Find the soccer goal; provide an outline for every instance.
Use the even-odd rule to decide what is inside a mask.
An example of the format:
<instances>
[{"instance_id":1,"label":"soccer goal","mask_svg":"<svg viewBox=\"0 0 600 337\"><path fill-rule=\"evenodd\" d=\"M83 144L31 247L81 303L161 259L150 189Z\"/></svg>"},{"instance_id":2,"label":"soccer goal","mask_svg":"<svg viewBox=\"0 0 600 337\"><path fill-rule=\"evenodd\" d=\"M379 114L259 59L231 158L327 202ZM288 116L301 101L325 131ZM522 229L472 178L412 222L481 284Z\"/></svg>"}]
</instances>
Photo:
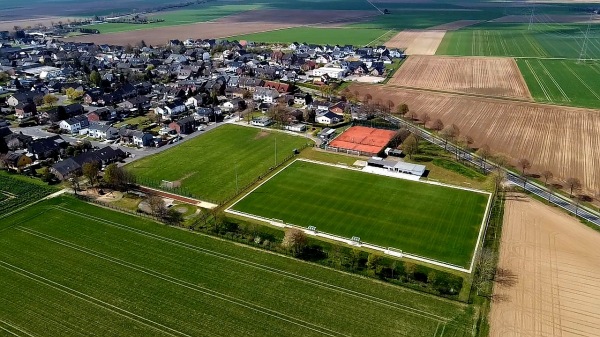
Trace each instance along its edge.
<instances>
[{"instance_id":1,"label":"soccer goal","mask_svg":"<svg viewBox=\"0 0 600 337\"><path fill-rule=\"evenodd\" d=\"M180 181L172 181L162 180L161 183L161 187L164 188L171 189L175 188L180 187L181 184Z\"/></svg>"},{"instance_id":2,"label":"soccer goal","mask_svg":"<svg viewBox=\"0 0 600 337\"><path fill-rule=\"evenodd\" d=\"M389 247L388 246L387 251L388 254L397 256L402 257L404 256L403 251L400 249L395 248L391 247Z\"/></svg>"}]
</instances>

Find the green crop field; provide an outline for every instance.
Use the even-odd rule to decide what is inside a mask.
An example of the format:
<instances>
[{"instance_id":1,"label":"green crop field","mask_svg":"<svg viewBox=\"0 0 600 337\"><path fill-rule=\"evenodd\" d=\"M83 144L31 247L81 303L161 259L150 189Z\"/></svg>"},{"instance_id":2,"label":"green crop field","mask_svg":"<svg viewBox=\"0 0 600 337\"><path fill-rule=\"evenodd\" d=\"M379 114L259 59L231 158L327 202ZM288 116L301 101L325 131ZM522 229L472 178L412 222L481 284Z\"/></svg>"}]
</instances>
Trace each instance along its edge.
<instances>
[{"instance_id":1,"label":"green crop field","mask_svg":"<svg viewBox=\"0 0 600 337\"><path fill-rule=\"evenodd\" d=\"M277 219L303 227L314 226L320 231L348 238L358 236L365 242L386 247L392 247L414 254L469 268L488 200L488 195L457 189L432 185L301 161L296 161L235 204L231 209L271 219Z\"/></svg>"},{"instance_id":2,"label":"green crop field","mask_svg":"<svg viewBox=\"0 0 600 337\"><path fill-rule=\"evenodd\" d=\"M600 108L600 87L597 85L600 74L600 64L597 62L579 62L572 60L551 60L529 59L518 59L517 63L524 77L529 89L536 101L557 104L570 105L593 108Z\"/></svg>"},{"instance_id":3,"label":"green crop field","mask_svg":"<svg viewBox=\"0 0 600 337\"><path fill-rule=\"evenodd\" d=\"M552 57L569 58L578 58L582 49L587 26L571 24L534 24L530 30L527 24L494 24L490 23L469 27L456 31L447 32L436 53L440 55L475 56L500 56L548 58ZM586 44L585 58L600 58L600 26L594 25L590 31Z\"/></svg>"},{"instance_id":4,"label":"green crop field","mask_svg":"<svg viewBox=\"0 0 600 337\"><path fill-rule=\"evenodd\" d=\"M0 218L5 214L18 208L40 199L58 190L41 182L33 179L18 175L13 175L9 174L4 171L0 171Z\"/></svg>"},{"instance_id":5,"label":"green crop field","mask_svg":"<svg viewBox=\"0 0 600 337\"><path fill-rule=\"evenodd\" d=\"M382 37L386 37L390 38L389 30L379 29L343 28L326 28L304 27L291 28L272 31L253 34L236 36L231 39L270 43L281 43L302 42L318 44L328 44L364 46L378 40Z\"/></svg>"},{"instance_id":6,"label":"green crop field","mask_svg":"<svg viewBox=\"0 0 600 337\"><path fill-rule=\"evenodd\" d=\"M3 220L0 224L0 296L0 330L23 336L260 336L387 336L462 337L471 336L473 323L472 310L466 305L326 268L287 257L176 229L125 214L89 205L69 197L60 197L45 201Z\"/></svg>"},{"instance_id":7,"label":"green crop field","mask_svg":"<svg viewBox=\"0 0 600 337\"><path fill-rule=\"evenodd\" d=\"M275 163L277 153L277 161L281 162L284 158L292 154L293 150L313 141L306 138L273 131L265 131L255 128L233 125L224 125L158 154L147 157L126 166L135 174L141 183L156 187L161 180L180 181L182 189L191 193L194 197L219 202L236 193L236 174L238 187L242 187L250 183L260 175L265 174Z\"/></svg>"},{"instance_id":8,"label":"green crop field","mask_svg":"<svg viewBox=\"0 0 600 337\"><path fill-rule=\"evenodd\" d=\"M86 26L87 29L96 29L103 33L111 33L136 30L147 29L204 22L215 20L223 17L241 12L258 8L256 5L216 5L212 6L200 6L174 11L159 13L151 16L152 19L161 19L165 21L146 24L112 23L105 23Z\"/></svg>"}]
</instances>

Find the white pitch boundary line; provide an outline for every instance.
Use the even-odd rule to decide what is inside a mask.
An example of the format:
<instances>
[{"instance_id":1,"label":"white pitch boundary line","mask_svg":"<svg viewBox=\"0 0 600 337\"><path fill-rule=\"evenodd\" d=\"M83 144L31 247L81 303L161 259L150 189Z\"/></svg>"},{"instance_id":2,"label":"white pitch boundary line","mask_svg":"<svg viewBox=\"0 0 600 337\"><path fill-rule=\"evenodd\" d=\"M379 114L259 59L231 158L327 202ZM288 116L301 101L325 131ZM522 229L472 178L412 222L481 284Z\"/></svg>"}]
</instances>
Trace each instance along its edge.
<instances>
[{"instance_id":1,"label":"white pitch boundary line","mask_svg":"<svg viewBox=\"0 0 600 337\"><path fill-rule=\"evenodd\" d=\"M339 332L290 316L272 309L266 308L248 301L238 298L173 277L136 264L119 259L67 241L34 230L29 228L21 227L18 230L26 233L84 253L140 272L191 290L237 305L287 322L329 336L348 336ZM331 333L320 331L319 329L328 331Z\"/></svg>"},{"instance_id":2,"label":"white pitch boundary line","mask_svg":"<svg viewBox=\"0 0 600 337\"><path fill-rule=\"evenodd\" d=\"M55 289L99 307L129 319L156 330L167 334L171 336L180 336L193 337L191 336L151 320L138 315L116 306L98 299L94 297L78 291L34 273L18 267L4 261L0 260L0 267ZM167 330L165 330L158 328L159 326Z\"/></svg>"},{"instance_id":3,"label":"white pitch boundary line","mask_svg":"<svg viewBox=\"0 0 600 337\"><path fill-rule=\"evenodd\" d=\"M444 317L408 306L342 287L283 270L238 258L204 248L199 247L179 241L117 223L112 221L97 217L84 213L78 211L74 211L61 206L55 206L57 210L111 226L117 228L128 231L190 250L209 255L250 267L282 276L286 277L334 291L350 296L391 308L429 319L446 323L451 319ZM429 296L419 292L414 293L424 296Z\"/></svg>"},{"instance_id":4,"label":"white pitch boundary line","mask_svg":"<svg viewBox=\"0 0 600 337\"><path fill-rule=\"evenodd\" d=\"M469 273L473 272L475 260L487 218L490 207L492 197L492 193L475 189L435 182L416 180L415 182L479 193L489 196L480 228L476 245L474 249L470 265L468 269L463 267L409 253L403 251L401 254L376 245L365 242L360 244L371 249L377 250L389 255L400 257L405 257L411 259L462 272ZM269 223L275 226L284 228L292 226L301 229L307 234L315 236L320 236L350 244L352 244L351 240L327 233L313 232L303 227L284 223L263 217L233 210L235 205L266 183L271 179L297 161L301 161L321 165L344 169L369 174L375 173L366 172L356 168L323 162L302 158L297 158L279 171L251 190L225 210L225 212ZM398 177L389 177L391 178L402 179Z\"/></svg>"}]
</instances>

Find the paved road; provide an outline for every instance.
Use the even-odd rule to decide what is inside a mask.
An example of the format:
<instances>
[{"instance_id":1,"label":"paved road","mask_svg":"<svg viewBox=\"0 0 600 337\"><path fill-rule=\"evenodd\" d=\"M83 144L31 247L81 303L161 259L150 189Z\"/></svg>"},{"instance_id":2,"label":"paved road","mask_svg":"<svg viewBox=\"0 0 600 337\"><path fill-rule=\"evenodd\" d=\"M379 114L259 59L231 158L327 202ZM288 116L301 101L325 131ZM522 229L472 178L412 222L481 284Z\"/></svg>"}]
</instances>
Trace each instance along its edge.
<instances>
[{"instance_id":1,"label":"paved road","mask_svg":"<svg viewBox=\"0 0 600 337\"><path fill-rule=\"evenodd\" d=\"M505 172L507 180L512 184L517 185L534 194L565 210L594 224L600 226L600 215L597 211L582 206L570 199L558 193L553 192L534 182L529 181L521 175L503 168L500 168ZM452 144L413 124L399 118L392 116L386 117L386 119L393 124L405 126L410 130L415 130L419 132L423 139L442 148L444 148L449 152L464 160L468 161L488 173L497 168L495 164L487 160L485 160Z\"/></svg>"}]
</instances>

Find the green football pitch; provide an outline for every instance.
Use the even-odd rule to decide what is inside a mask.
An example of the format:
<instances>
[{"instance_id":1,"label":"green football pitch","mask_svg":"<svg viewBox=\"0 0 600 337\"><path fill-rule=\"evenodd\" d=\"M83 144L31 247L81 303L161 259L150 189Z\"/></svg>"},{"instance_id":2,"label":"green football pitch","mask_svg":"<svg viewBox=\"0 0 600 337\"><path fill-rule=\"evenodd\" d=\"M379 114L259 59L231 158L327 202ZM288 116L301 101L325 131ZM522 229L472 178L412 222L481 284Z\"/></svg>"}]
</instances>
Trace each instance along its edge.
<instances>
[{"instance_id":1,"label":"green football pitch","mask_svg":"<svg viewBox=\"0 0 600 337\"><path fill-rule=\"evenodd\" d=\"M319 266L283 256L158 224L148 220L90 205L69 197L60 197L40 203L0 221L0 336L223 336L421 336L425 337L470 336L473 323L472 312L466 305Z\"/></svg>"},{"instance_id":2,"label":"green football pitch","mask_svg":"<svg viewBox=\"0 0 600 337\"><path fill-rule=\"evenodd\" d=\"M142 159L129 164L127 168L133 172L142 184L152 187L160 187L160 180L179 181L181 185L181 190L174 193L187 192L190 196L215 202L219 202L235 194L238 188L242 188L256 179L260 175L264 174L273 166L292 154L293 149L297 149L308 143L313 144L312 140L299 136L295 136L280 132L235 125L223 125L165 151Z\"/></svg>"},{"instance_id":3,"label":"green football pitch","mask_svg":"<svg viewBox=\"0 0 600 337\"><path fill-rule=\"evenodd\" d=\"M276 219L302 227L315 226L318 231L349 238L356 236L367 243L400 249L408 253L468 268L470 264L489 198L488 194L394 178L302 161L296 161L235 204L231 209L269 219Z\"/></svg>"}]
</instances>

